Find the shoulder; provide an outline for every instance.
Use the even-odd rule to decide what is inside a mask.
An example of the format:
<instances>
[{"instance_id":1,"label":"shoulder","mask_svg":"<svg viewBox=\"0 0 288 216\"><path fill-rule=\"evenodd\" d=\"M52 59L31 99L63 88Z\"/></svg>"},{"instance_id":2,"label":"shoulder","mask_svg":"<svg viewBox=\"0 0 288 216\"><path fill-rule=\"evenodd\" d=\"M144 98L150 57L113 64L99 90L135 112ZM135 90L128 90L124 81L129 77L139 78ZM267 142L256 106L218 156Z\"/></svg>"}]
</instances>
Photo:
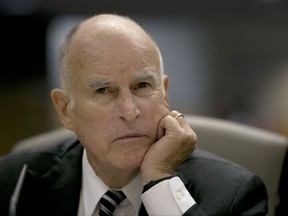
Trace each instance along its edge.
<instances>
[{"instance_id":1,"label":"shoulder","mask_svg":"<svg viewBox=\"0 0 288 216\"><path fill-rule=\"evenodd\" d=\"M217 183L217 181L229 180L233 180L242 181L247 178L255 175L243 167L237 164L204 150L200 149L196 149L184 162L177 170L182 175L188 179L194 180L196 181L199 177L203 181L203 177L214 177L214 183Z\"/></svg>"},{"instance_id":2,"label":"shoulder","mask_svg":"<svg viewBox=\"0 0 288 216\"><path fill-rule=\"evenodd\" d=\"M77 139L73 138L74 139L69 139L63 140L60 142L50 144L52 145L36 148L38 147L13 152L1 157L0 158L0 173L6 173L6 175L1 175L0 180L6 177L15 173L19 176L20 171L24 164L27 164L29 168L35 171L38 175L42 175L55 164L62 163L61 161L65 160L70 157L81 157L82 147Z\"/></svg>"},{"instance_id":3,"label":"shoulder","mask_svg":"<svg viewBox=\"0 0 288 216\"><path fill-rule=\"evenodd\" d=\"M264 210L265 208L267 196L264 184L258 176L244 168L232 162L208 152L197 148L177 170L178 174L195 200L203 210L212 214L219 215L228 215L228 212L232 212L238 210L247 204L245 200L252 201L248 198L254 198L255 202L260 202ZM238 211L233 213L239 213Z\"/></svg>"},{"instance_id":4,"label":"shoulder","mask_svg":"<svg viewBox=\"0 0 288 216\"><path fill-rule=\"evenodd\" d=\"M56 205L58 204L57 198L61 192L78 193L80 190L81 174L81 161L83 149L78 140L73 138L74 139L66 139L56 143L52 143L48 145L50 146L29 149L13 152L5 156L0 158L0 210L0 214L7 214L7 210L9 205L10 199L14 190L24 164L27 164L28 169L23 180L20 203L23 205L23 209L27 210L31 213L31 209L37 211L37 209L45 208L48 206L42 206L43 203L49 203L49 209L45 209L49 212L53 210L52 203ZM51 198L53 194L57 194L55 201Z\"/></svg>"}]
</instances>

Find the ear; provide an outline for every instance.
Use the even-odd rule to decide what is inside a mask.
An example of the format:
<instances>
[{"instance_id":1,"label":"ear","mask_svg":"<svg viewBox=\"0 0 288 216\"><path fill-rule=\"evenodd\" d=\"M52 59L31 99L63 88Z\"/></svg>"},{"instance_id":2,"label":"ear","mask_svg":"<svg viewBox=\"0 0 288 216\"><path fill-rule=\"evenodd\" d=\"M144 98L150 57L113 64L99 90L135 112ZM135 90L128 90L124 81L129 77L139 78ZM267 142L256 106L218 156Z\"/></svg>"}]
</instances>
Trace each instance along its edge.
<instances>
[{"instance_id":1,"label":"ear","mask_svg":"<svg viewBox=\"0 0 288 216\"><path fill-rule=\"evenodd\" d=\"M167 103L169 102L168 99L168 93L169 83L169 79L167 75L164 75L163 77L163 81L164 95L165 99Z\"/></svg>"},{"instance_id":2,"label":"ear","mask_svg":"<svg viewBox=\"0 0 288 216\"><path fill-rule=\"evenodd\" d=\"M61 89L53 89L51 92L51 98L59 118L63 125L67 128L71 130L73 130L73 114L71 106L71 101L69 97L65 91Z\"/></svg>"}]
</instances>

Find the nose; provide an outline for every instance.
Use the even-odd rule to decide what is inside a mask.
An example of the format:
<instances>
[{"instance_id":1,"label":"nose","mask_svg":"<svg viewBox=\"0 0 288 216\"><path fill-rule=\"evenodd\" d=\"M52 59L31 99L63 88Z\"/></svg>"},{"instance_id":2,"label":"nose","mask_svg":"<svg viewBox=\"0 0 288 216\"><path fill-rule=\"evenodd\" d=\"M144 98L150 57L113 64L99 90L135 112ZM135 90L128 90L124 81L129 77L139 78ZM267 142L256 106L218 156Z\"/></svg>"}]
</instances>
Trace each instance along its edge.
<instances>
[{"instance_id":1,"label":"nose","mask_svg":"<svg viewBox=\"0 0 288 216\"><path fill-rule=\"evenodd\" d=\"M125 91L127 92L123 92L119 93L117 101L116 108L118 114L121 118L126 120L127 121L132 121L136 119L140 114L140 111L138 107L137 100L133 94L129 91Z\"/></svg>"}]
</instances>

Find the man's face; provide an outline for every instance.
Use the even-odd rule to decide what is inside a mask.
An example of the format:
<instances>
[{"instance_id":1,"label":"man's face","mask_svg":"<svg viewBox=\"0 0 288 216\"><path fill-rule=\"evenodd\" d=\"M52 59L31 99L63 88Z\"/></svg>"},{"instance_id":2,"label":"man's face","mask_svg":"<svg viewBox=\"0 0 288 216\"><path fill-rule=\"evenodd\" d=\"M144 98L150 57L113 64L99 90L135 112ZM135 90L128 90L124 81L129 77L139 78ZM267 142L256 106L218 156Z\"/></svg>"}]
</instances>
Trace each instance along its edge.
<instances>
[{"instance_id":1,"label":"man's face","mask_svg":"<svg viewBox=\"0 0 288 216\"><path fill-rule=\"evenodd\" d=\"M125 44L113 47L100 46L95 47L91 46L85 51L80 58L75 75L75 99L73 107L71 108L72 118L72 130L75 131L82 145L86 148L88 153L94 160L96 167L103 169L115 168L120 169L135 169L139 167L147 150L156 141L157 135L157 129L160 119L169 113L169 109L165 96L165 92L162 87L162 82L159 70L159 63L155 60L156 56L145 55L145 52L139 52L135 49L128 47L132 44Z\"/></svg>"}]
</instances>

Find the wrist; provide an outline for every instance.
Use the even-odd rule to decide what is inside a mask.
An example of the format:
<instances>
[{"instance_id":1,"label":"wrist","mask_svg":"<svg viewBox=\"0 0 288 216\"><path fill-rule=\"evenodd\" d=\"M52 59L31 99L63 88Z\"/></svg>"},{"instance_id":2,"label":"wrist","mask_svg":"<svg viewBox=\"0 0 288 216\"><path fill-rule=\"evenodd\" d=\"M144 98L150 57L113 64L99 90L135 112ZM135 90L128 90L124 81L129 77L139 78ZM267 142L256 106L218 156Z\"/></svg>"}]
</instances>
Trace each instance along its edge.
<instances>
[{"instance_id":1,"label":"wrist","mask_svg":"<svg viewBox=\"0 0 288 216\"><path fill-rule=\"evenodd\" d=\"M157 181L157 180L171 176L172 176L172 174L168 172L154 172L144 173L145 172L141 173L142 175L142 184L143 186L147 184L151 181Z\"/></svg>"},{"instance_id":2,"label":"wrist","mask_svg":"<svg viewBox=\"0 0 288 216\"><path fill-rule=\"evenodd\" d=\"M171 176L167 176L156 180L152 180L148 182L148 183L144 185L142 193L146 192L147 191L154 186L159 183L163 181L168 180L176 176L169 175Z\"/></svg>"}]
</instances>

